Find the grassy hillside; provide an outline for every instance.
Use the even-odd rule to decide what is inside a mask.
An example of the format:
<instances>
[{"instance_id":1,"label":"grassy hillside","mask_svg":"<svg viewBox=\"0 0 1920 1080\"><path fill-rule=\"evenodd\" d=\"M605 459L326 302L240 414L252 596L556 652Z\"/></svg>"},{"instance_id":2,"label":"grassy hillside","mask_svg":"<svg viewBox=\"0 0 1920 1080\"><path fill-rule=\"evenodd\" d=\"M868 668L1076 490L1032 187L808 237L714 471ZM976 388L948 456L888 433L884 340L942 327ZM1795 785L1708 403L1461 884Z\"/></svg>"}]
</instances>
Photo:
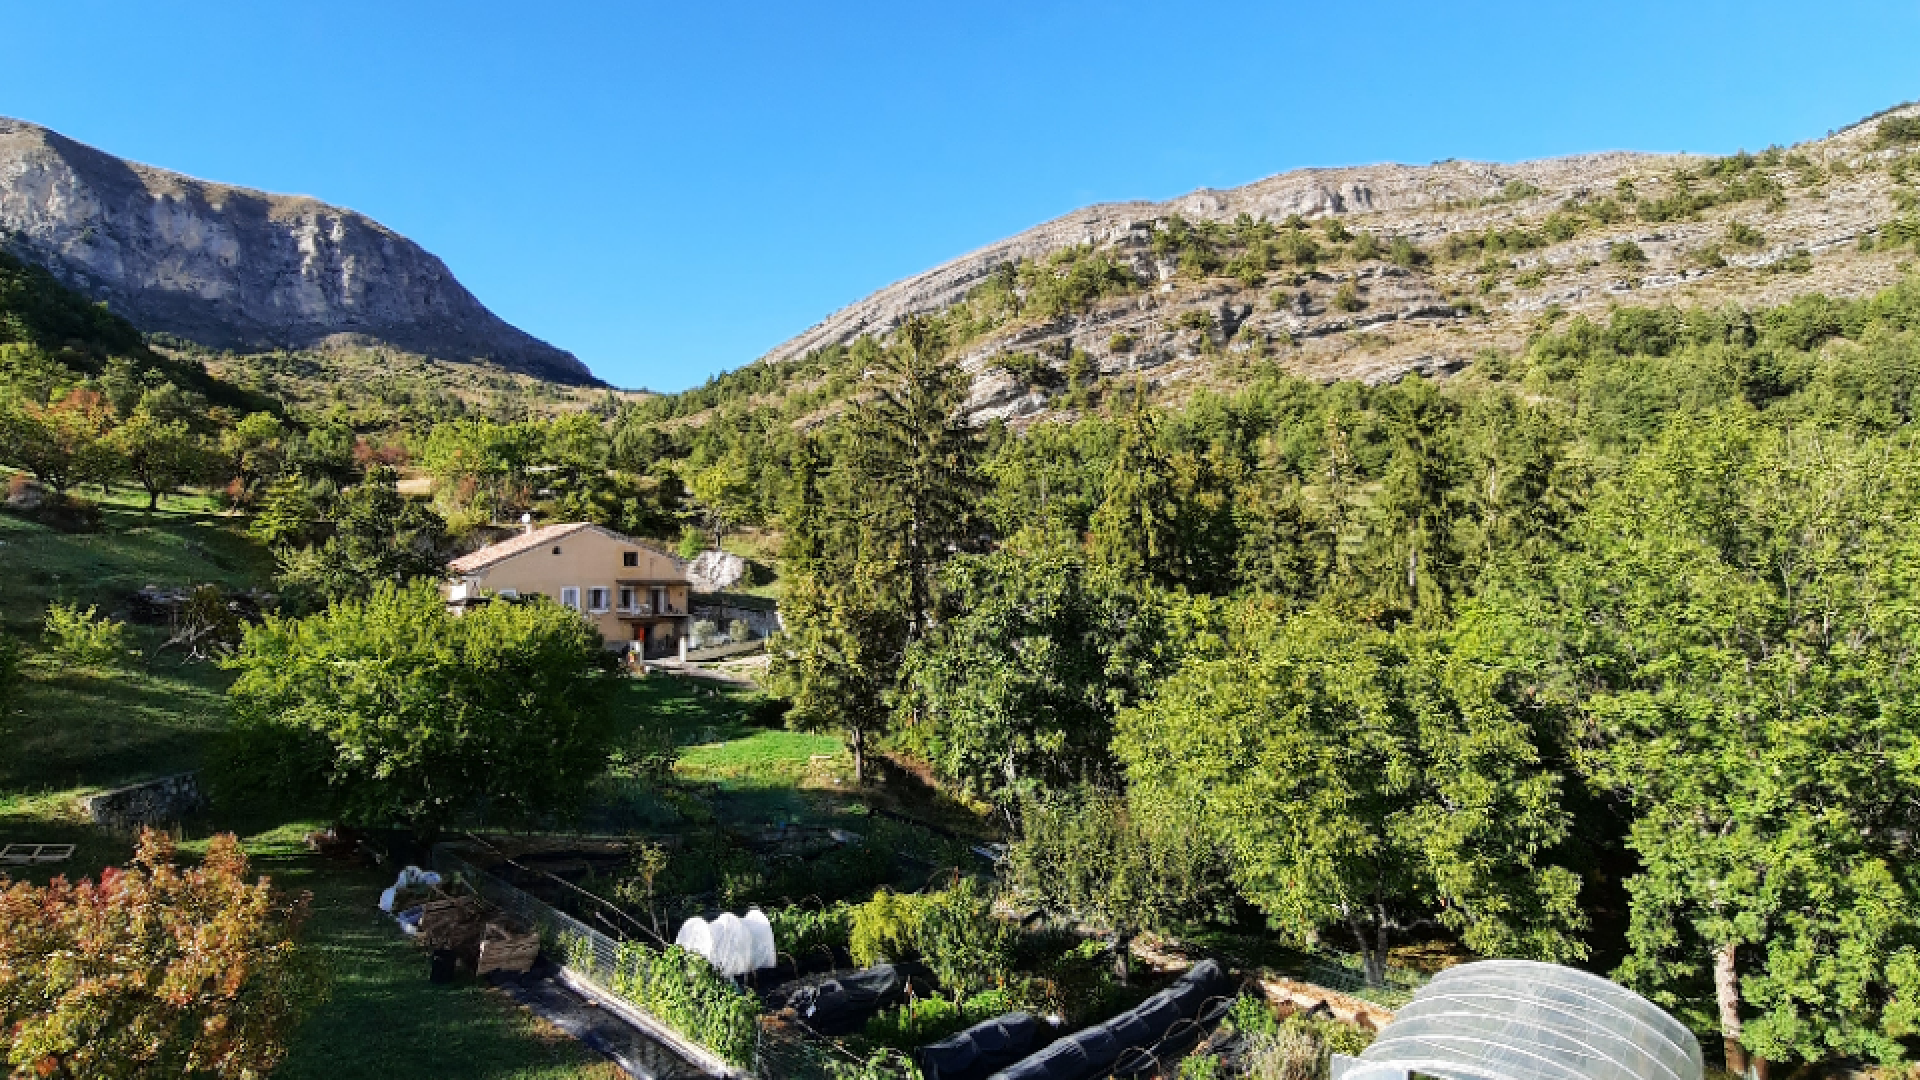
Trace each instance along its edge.
<instances>
[{"instance_id":1,"label":"grassy hillside","mask_svg":"<svg viewBox=\"0 0 1920 1080\"><path fill-rule=\"evenodd\" d=\"M502 1080L608 1080L620 1074L596 1055L483 985L438 986L428 983L426 957L372 909L372 899L390 875L309 856L299 838L318 822L274 819L220 808L186 825L187 852L214 831L239 829L259 868L283 888L313 893L314 917L307 935L333 972L333 998L301 1033L279 1078L467 1077L479 1073ZM149 660L164 634L159 628L135 628L131 641L141 654L120 665L90 671L63 666L42 650L30 650L23 685L0 717L0 843L75 843L77 856L67 864L11 872L16 877L42 881L58 873L84 877L129 858L132 841L91 827L80 811L79 798L95 791L197 767L228 721L227 674L212 665ZM183 499L153 515L139 511L129 498L106 500L100 532L73 536L0 512L0 620L6 631L35 643L43 612L50 601L95 605L112 614L141 586L213 583L239 589L269 584L272 560L244 531L244 520L215 513L205 497Z\"/></svg>"}]
</instances>

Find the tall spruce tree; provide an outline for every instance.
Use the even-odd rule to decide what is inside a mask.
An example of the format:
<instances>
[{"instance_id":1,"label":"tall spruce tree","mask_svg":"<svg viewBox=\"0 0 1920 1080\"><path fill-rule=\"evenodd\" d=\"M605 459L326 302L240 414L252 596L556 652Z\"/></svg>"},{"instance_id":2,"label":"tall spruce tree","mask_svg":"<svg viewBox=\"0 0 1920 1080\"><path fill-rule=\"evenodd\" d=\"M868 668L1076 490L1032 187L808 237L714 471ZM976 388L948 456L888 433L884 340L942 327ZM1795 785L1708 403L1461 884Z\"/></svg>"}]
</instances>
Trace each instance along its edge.
<instances>
[{"instance_id":1,"label":"tall spruce tree","mask_svg":"<svg viewBox=\"0 0 1920 1080\"><path fill-rule=\"evenodd\" d=\"M975 537L982 526L977 507L987 488L980 470L981 441L960 413L970 385L965 373L947 361L938 326L924 317L914 317L901 326L898 343L882 357L875 394L857 412L854 424L859 465L870 487L861 497L867 517L892 539L892 558L906 584L906 613L910 641L924 636L934 603L934 585L939 568L949 555Z\"/></svg>"},{"instance_id":2,"label":"tall spruce tree","mask_svg":"<svg viewBox=\"0 0 1920 1080\"><path fill-rule=\"evenodd\" d=\"M781 567L788 583L782 603L788 630L773 647L769 684L793 703L793 721L801 726L844 732L854 756L857 780L864 782L867 736L886 721L888 701L898 683L907 647L925 636L932 616L941 564L971 541L983 526L975 508L984 493L978 436L959 414L968 387L964 375L945 361L936 326L922 318L903 325L898 343L878 360L879 384L840 437L807 445L796 464L800 470L782 520L787 534ZM821 467L819 455L826 446L835 452L831 468Z\"/></svg>"}]
</instances>

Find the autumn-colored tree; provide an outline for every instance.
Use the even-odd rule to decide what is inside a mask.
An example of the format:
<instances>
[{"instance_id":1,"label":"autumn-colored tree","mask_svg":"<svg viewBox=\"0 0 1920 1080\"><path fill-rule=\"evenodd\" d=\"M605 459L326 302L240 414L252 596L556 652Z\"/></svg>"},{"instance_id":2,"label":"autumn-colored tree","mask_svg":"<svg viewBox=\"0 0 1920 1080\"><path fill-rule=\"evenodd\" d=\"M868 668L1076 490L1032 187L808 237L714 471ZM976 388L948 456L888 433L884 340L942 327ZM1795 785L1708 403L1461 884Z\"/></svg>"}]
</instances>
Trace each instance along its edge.
<instances>
[{"instance_id":1,"label":"autumn-colored tree","mask_svg":"<svg viewBox=\"0 0 1920 1080\"><path fill-rule=\"evenodd\" d=\"M290 1034L326 993L326 983L313 958L295 943L309 900L278 895L265 878L250 879L247 859L233 835L214 837L200 867L178 867L170 838L149 829L141 836L133 867L103 871L98 882L56 879L49 885L14 884L0 891L0 1046L16 1077L130 1080L189 1077L234 1078L263 1076L282 1060Z\"/></svg>"},{"instance_id":2,"label":"autumn-colored tree","mask_svg":"<svg viewBox=\"0 0 1920 1080\"><path fill-rule=\"evenodd\" d=\"M7 446L6 456L32 473L42 483L60 493L77 484L89 480L109 482L116 470L106 439L113 413L98 393L77 389L45 407L23 400L0 402L0 445Z\"/></svg>"}]
</instances>

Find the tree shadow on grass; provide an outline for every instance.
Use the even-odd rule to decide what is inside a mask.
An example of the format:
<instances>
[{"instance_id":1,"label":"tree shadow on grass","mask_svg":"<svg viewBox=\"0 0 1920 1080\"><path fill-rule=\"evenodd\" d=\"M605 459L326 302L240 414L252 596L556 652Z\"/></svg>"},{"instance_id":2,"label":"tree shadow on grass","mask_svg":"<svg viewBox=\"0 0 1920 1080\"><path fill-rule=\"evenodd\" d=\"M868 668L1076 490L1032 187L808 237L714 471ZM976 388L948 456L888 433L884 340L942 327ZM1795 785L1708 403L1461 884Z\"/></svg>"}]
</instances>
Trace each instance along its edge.
<instances>
[{"instance_id":1,"label":"tree shadow on grass","mask_svg":"<svg viewBox=\"0 0 1920 1080\"><path fill-rule=\"evenodd\" d=\"M88 672L57 669L48 658L32 663L7 715L0 718L0 793L31 793L87 787L111 787L197 767L208 741L228 724L224 673L203 667L162 670L131 668Z\"/></svg>"}]
</instances>

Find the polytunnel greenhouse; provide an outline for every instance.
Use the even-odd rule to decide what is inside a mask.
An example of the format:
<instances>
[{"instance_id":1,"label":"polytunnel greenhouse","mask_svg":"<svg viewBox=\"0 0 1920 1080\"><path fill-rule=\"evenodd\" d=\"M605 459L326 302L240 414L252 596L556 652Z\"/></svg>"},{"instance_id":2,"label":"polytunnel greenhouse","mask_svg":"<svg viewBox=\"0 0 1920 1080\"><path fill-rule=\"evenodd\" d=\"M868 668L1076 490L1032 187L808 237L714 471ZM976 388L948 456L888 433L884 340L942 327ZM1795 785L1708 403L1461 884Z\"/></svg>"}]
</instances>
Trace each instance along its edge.
<instances>
[{"instance_id":1,"label":"polytunnel greenhouse","mask_svg":"<svg viewBox=\"0 0 1920 1080\"><path fill-rule=\"evenodd\" d=\"M1681 1024L1653 1003L1600 976L1557 965L1520 960L1498 960L1466 964L1441 972L1404 1007L1358 1058L1335 1056L1331 1080L1404 1080L1417 1075L1449 1080L1703 1080L1702 1057L1697 1040Z\"/></svg>"}]
</instances>

